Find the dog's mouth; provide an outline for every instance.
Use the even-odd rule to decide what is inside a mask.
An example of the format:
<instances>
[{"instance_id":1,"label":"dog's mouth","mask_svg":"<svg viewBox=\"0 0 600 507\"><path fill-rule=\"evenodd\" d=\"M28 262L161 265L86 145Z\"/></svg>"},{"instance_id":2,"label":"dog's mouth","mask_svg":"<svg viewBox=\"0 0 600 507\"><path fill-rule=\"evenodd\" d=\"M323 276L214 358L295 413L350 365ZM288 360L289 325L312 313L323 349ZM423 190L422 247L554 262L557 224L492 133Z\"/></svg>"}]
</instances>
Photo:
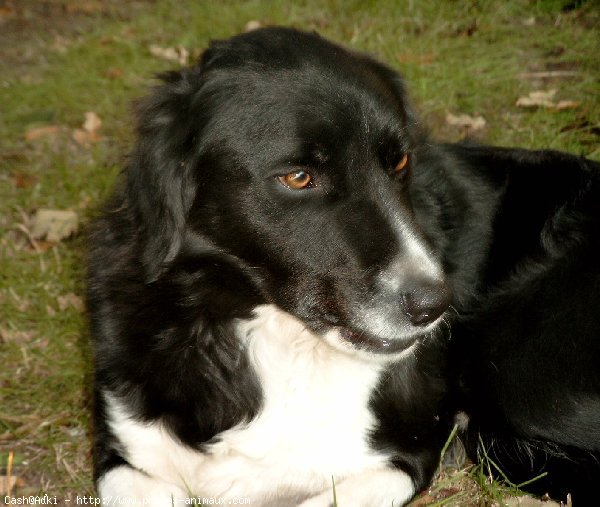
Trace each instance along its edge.
<instances>
[{"instance_id":1,"label":"dog's mouth","mask_svg":"<svg viewBox=\"0 0 600 507\"><path fill-rule=\"evenodd\" d=\"M409 338L398 339L382 338L371 335L363 331L358 331L343 327L338 329L340 337L354 348L377 354L396 354L404 351L410 348L417 340L417 336Z\"/></svg>"}]
</instances>

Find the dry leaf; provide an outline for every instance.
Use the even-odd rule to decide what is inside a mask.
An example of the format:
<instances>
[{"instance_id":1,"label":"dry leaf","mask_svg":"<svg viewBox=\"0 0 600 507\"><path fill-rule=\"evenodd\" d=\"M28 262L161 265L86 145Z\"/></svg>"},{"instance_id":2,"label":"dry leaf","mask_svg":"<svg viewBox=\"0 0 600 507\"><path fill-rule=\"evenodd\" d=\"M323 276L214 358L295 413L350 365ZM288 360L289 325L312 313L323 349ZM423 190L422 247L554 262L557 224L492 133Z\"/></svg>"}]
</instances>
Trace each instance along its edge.
<instances>
[{"instance_id":1,"label":"dry leaf","mask_svg":"<svg viewBox=\"0 0 600 507\"><path fill-rule=\"evenodd\" d=\"M4 22L4 21L14 17L16 16L16 10L9 5L3 5L1 6L0 7L0 23Z\"/></svg>"},{"instance_id":2,"label":"dry leaf","mask_svg":"<svg viewBox=\"0 0 600 507\"><path fill-rule=\"evenodd\" d=\"M479 116L474 117L464 114L455 115L448 113L446 117L446 122L450 125L468 129L472 131L482 130L486 125L486 121L483 117Z\"/></svg>"},{"instance_id":3,"label":"dry leaf","mask_svg":"<svg viewBox=\"0 0 600 507\"><path fill-rule=\"evenodd\" d=\"M560 100L555 106L555 108L559 111L569 109L574 109L578 108L581 104L577 101L567 100Z\"/></svg>"},{"instance_id":4,"label":"dry leaf","mask_svg":"<svg viewBox=\"0 0 600 507\"><path fill-rule=\"evenodd\" d=\"M244 30L245 32L249 32L261 28L262 26L261 22L257 20L251 20L246 23Z\"/></svg>"},{"instance_id":5,"label":"dry leaf","mask_svg":"<svg viewBox=\"0 0 600 507\"><path fill-rule=\"evenodd\" d=\"M94 112L90 111L85 113L85 120L82 126L85 131L90 132L95 132L99 130L102 124L100 117Z\"/></svg>"},{"instance_id":6,"label":"dry leaf","mask_svg":"<svg viewBox=\"0 0 600 507\"><path fill-rule=\"evenodd\" d=\"M64 311L70 307L73 307L77 311L81 313L84 309L84 305L83 301L80 297L73 293L69 293L63 296L58 296L57 299L58 306L60 311Z\"/></svg>"},{"instance_id":7,"label":"dry leaf","mask_svg":"<svg viewBox=\"0 0 600 507\"><path fill-rule=\"evenodd\" d=\"M73 130L72 135L73 139L79 144L85 146L101 141L102 137L98 132L102 124L100 117L95 112L91 111L85 113L85 119L82 128Z\"/></svg>"},{"instance_id":8,"label":"dry leaf","mask_svg":"<svg viewBox=\"0 0 600 507\"><path fill-rule=\"evenodd\" d=\"M189 58L189 51L181 45L174 47L163 48L152 44L149 48L150 52L153 56L172 61L176 61L182 65L187 65Z\"/></svg>"},{"instance_id":9,"label":"dry leaf","mask_svg":"<svg viewBox=\"0 0 600 507\"><path fill-rule=\"evenodd\" d=\"M554 107L554 103L552 100L557 90L552 88L551 90L543 91L540 90L529 93L529 95L525 97L521 97L516 101L516 106L521 107L547 107L549 108Z\"/></svg>"},{"instance_id":10,"label":"dry leaf","mask_svg":"<svg viewBox=\"0 0 600 507\"><path fill-rule=\"evenodd\" d=\"M427 493L423 493L418 497L410 503L410 507L425 507L430 504L435 502L436 498Z\"/></svg>"},{"instance_id":11,"label":"dry leaf","mask_svg":"<svg viewBox=\"0 0 600 507\"><path fill-rule=\"evenodd\" d=\"M105 73L105 76L110 79L118 79L122 77L124 72L123 73L123 69L116 67L108 69Z\"/></svg>"},{"instance_id":12,"label":"dry leaf","mask_svg":"<svg viewBox=\"0 0 600 507\"><path fill-rule=\"evenodd\" d=\"M74 211L64 210L39 209L33 217L31 227L31 236L35 239L45 239L50 242L57 242L68 237L77 231L78 227L78 216Z\"/></svg>"},{"instance_id":13,"label":"dry leaf","mask_svg":"<svg viewBox=\"0 0 600 507\"><path fill-rule=\"evenodd\" d=\"M421 65L427 65L432 63L435 59L433 53L428 53L420 55L417 55L409 53L401 53L403 54L398 54L397 58L400 63L409 63Z\"/></svg>"},{"instance_id":14,"label":"dry leaf","mask_svg":"<svg viewBox=\"0 0 600 507\"><path fill-rule=\"evenodd\" d=\"M72 137L79 145L85 146L99 142L103 137L95 131L89 131L82 129L75 129L72 133Z\"/></svg>"},{"instance_id":15,"label":"dry leaf","mask_svg":"<svg viewBox=\"0 0 600 507\"><path fill-rule=\"evenodd\" d=\"M55 135L58 131L59 127L55 125L48 125L44 126L32 128L26 131L24 136L27 141L31 141L36 140L41 138Z\"/></svg>"},{"instance_id":16,"label":"dry leaf","mask_svg":"<svg viewBox=\"0 0 600 507\"><path fill-rule=\"evenodd\" d=\"M99 0L79 0L73 1L71 0L66 6L67 12L77 14L87 14L85 15L95 14L102 10L102 2Z\"/></svg>"},{"instance_id":17,"label":"dry leaf","mask_svg":"<svg viewBox=\"0 0 600 507\"><path fill-rule=\"evenodd\" d=\"M20 189L31 187L37 183L37 178L34 176L19 172L12 175L12 178L14 182L16 187Z\"/></svg>"},{"instance_id":18,"label":"dry leaf","mask_svg":"<svg viewBox=\"0 0 600 507\"><path fill-rule=\"evenodd\" d=\"M578 108L581 104L577 101L567 100L562 100L556 103L552 100L556 93L555 89L545 91L538 91L532 92L526 97L522 97L517 100L516 105L520 107L542 107L559 111Z\"/></svg>"}]
</instances>

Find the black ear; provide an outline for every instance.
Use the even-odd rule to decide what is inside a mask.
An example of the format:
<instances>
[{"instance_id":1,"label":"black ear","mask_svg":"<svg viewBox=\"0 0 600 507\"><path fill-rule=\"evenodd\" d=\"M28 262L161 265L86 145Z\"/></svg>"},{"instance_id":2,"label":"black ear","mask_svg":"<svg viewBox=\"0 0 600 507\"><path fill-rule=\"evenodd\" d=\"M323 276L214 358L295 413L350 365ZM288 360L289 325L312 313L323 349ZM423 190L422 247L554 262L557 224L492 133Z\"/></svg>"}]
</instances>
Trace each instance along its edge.
<instances>
[{"instance_id":1,"label":"black ear","mask_svg":"<svg viewBox=\"0 0 600 507\"><path fill-rule=\"evenodd\" d=\"M399 73L387 66L378 62L373 62L376 71L380 76L389 86L402 108L402 112L409 136L412 140L413 144L417 144L423 139L427 137L427 131L422 125L411 103L403 78Z\"/></svg>"},{"instance_id":2,"label":"black ear","mask_svg":"<svg viewBox=\"0 0 600 507\"><path fill-rule=\"evenodd\" d=\"M195 165L194 144L200 129L198 118L192 111L193 98L202 84L201 68L196 68L161 75L164 82L153 94L138 104L138 140L131 157L127 173L127 188L128 200L135 217L145 280L148 284L158 279L177 255L181 247L188 213L195 196L192 169Z\"/></svg>"}]
</instances>

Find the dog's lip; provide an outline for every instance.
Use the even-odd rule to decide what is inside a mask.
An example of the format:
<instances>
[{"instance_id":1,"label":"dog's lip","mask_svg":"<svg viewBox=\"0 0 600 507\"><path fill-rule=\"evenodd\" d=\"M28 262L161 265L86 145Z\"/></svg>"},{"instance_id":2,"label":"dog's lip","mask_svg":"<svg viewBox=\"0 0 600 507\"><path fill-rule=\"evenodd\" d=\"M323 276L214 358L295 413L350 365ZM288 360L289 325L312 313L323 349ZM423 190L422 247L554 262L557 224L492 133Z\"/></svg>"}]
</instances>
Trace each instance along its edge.
<instances>
[{"instance_id":1,"label":"dog's lip","mask_svg":"<svg viewBox=\"0 0 600 507\"><path fill-rule=\"evenodd\" d=\"M349 343L355 348L379 354L393 354L402 352L412 346L416 342L417 337L406 339L392 339L376 337L365 332L353 330L345 327L338 328L339 334L343 340Z\"/></svg>"}]
</instances>

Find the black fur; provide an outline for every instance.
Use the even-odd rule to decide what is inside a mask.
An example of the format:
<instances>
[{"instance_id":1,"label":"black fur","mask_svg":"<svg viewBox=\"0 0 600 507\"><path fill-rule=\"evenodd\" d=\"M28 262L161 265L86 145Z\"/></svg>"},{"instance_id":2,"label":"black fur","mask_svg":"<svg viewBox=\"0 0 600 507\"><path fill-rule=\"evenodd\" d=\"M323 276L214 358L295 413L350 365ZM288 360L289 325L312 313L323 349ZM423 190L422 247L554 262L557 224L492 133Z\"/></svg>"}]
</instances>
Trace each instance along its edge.
<instances>
[{"instance_id":1,"label":"black fur","mask_svg":"<svg viewBox=\"0 0 600 507\"><path fill-rule=\"evenodd\" d=\"M493 184L502 190L495 204L496 210L489 220L493 233L489 243L490 252L482 270L479 294L475 302L463 308L453 331L453 364L458 370L464 410L471 416L468 439L473 457L486 453L491 460L499 464L513 483L525 482L544 472L548 475L526 487L539 494L550 493L555 498L564 500L570 492L575 505L591 505L597 497L596 479L600 477L600 315L595 309L600 299L600 238L600 164L557 152L451 147L452 152L471 166L484 168L499 181Z\"/></svg>"},{"instance_id":2,"label":"black fur","mask_svg":"<svg viewBox=\"0 0 600 507\"><path fill-rule=\"evenodd\" d=\"M272 303L300 319L317 334L337 325L361 331L353 316L355 305L374 297L398 321L405 317L401 298L431 283L418 277L393 297L376 293L371 276L406 250L383 218L391 206L429 246L431 256L443 264L447 280L430 290L444 308L449 283L456 319L449 339L442 341L443 327L409 360L388 370L371 402L379 424L372 437L373 448L393 451L393 464L407 471L420 489L431 481L456 408L471 416L468 432L473 455L481 442L515 482L528 479L547 463L550 475L534 485L539 491L587 497L585 476L597 475L600 446L600 320L595 308L599 300L599 165L561 153L431 143L417 127L399 76L368 57L348 52L316 36L285 29L264 29L212 44L196 67L164 75L164 83L140 106L138 140L120 188L96 222L90 241L88 296L95 347L97 388L118 394L142 421L164 420L182 442L200 450L219 433L258 414L264 399L261 387L233 331L234 319L248 318L257 304ZM101 397L96 409L95 477L124 462L122 450L106 426ZM298 167L308 168L320 178L316 189L294 194L277 183L276 177ZM405 152L410 156L409 170L395 176L394 168Z\"/></svg>"}]
</instances>

